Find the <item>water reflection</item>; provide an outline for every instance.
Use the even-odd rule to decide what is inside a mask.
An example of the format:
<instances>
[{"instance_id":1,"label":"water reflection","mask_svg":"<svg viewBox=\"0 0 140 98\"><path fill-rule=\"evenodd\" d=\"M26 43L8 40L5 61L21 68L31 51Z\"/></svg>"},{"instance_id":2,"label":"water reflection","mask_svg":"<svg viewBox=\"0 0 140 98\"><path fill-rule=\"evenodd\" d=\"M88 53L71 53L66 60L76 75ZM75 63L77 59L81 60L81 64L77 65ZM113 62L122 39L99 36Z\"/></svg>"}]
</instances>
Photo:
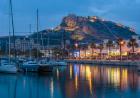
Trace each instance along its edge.
<instances>
[{"instance_id":1,"label":"water reflection","mask_svg":"<svg viewBox=\"0 0 140 98\"><path fill-rule=\"evenodd\" d=\"M138 97L140 97L140 96L137 92L140 92L140 77L137 72L135 68L116 67L103 66L99 66L83 65L82 65L71 65L67 66L70 67L67 69L71 69L69 71L70 77L74 77L74 80L77 81L73 84L67 85L67 88L66 90L69 91L66 93L71 93L67 95L75 95L74 97L76 96L84 98L89 97L96 97L98 98L98 96L102 98L102 97L106 98L110 98L110 96L106 96L105 94L109 94L105 92L110 92L111 94L115 93L114 94L118 93L118 97L124 96L128 96L122 93L127 92L128 94L129 92L131 96L131 91L136 91L136 95ZM68 89L72 89L70 88L74 86L75 86L75 90L74 92L69 92L71 90L67 90ZM77 83L78 85L78 92L77 89ZM72 74L71 70L74 70ZM72 96L67 97L70 98L74 96ZM99 94L102 92L104 94ZM66 81L66 82L67 83L69 80ZM76 94L75 92L76 90L77 92ZM129 97L131 98L133 96ZM72 88L73 89L74 91L74 88ZM85 92L87 93L84 93ZM73 93L75 94L72 94ZM101 96L102 95L104 96ZM84 97L85 96L87 97Z\"/></svg>"},{"instance_id":2,"label":"water reflection","mask_svg":"<svg viewBox=\"0 0 140 98\"><path fill-rule=\"evenodd\" d=\"M118 66L113 67L109 66L105 66L85 65L75 64L71 64L64 68L56 68L53 74L52 75L40 76L36 74L29 74L25 75L21 74L17 75L8 75L0 74L0 94L1 98L121 98L119 97L128 98L139 98L140 96L140 75L136 72L135 68L117 67Z\"/></svg>"}]
</instances>

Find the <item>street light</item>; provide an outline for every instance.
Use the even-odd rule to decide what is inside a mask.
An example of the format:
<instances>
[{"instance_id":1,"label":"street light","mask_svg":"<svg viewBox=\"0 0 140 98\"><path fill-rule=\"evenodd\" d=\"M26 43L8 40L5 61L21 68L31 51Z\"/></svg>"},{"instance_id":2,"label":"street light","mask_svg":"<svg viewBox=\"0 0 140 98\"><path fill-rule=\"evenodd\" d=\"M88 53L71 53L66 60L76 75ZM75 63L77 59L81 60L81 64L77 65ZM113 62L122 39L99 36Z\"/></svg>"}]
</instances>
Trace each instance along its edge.
<instances>
[{"instance_id":1,"label":"street light","mask_svg":"<svg viewBox=\"0 0 140 98\"><path fill-rule=\"evenodd\" d=\"M75 43L74 46L77 52L78 47L78 43ZM76 51L76 58L78 54ZM80 57L80 54L79 55Z\"/></svg>"},{"instance_id":2,"label":"street light","mask_svg":"<svg viewBox=\"0 0 140 98\"><path fill-rule=\"evenodd\" d=\"M122 60L122 47L125 43L125 41L124 40L120 38L119 40L118 38L118 42L120 50L120 60Z\"/></svg>"},{"instance_id":3,"label":"street light","mask_svg":"<svg viewBox=\"0 0 140 98\"><path fill-rule=\"evenodd\" d=\"M76 50L78 47L78 43L75 43Z\"/></svg>"},{"instance_id":4,"label":"street light","mask_svg":"<svg viewBox=\"0 0 140 98\"><path fill-rule=\"evenodd\" d=\"M122 40L120 43L121 46L125 44L124 40L123 42Z\"/></svg>"}]
</instances>

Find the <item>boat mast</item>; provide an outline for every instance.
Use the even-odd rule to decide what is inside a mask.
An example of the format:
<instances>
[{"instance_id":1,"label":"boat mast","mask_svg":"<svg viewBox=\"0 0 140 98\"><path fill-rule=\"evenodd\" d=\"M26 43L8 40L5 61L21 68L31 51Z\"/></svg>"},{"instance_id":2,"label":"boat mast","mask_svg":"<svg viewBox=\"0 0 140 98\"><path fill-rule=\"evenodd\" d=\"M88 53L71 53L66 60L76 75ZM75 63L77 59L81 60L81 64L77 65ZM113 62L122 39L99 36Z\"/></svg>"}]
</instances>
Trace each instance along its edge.
<instances>
[{"instance_id":1,"label":"boat mast","mask_svg":"<svg viewBox=\"0 0 140 98\"><path fill-rule=\"evenodd\" d=\"M41 51L42 49L45 53L44 49L45 51L44 43L43 32L41 32ZM41 57L42 59L42 56Z\"/></svg>"},{"instance_id":2,"label":"boat mast","mask_svg":"<svg viewBox=\"0 0 140 98\"><path fill-rule=\"evenodd\" d=\"M9 34L9 45L8 43L9 47L8 49L10 50L8 50L9 54L8 56L9 60L9 64L11 60L10 57L11 53L10 48L11 50L11 30L10 32L11 28L11 19L10 18L11 16L10 3L9 1L9 17L8 15L9 21L8 20L9 29L8 27L9 31L8 30Z\"/></svg>"},{"instance_id":3,"label":"boat mast","mask_svg":"<svg viewBox=\"0 0 140 98\"><path fill-rule=\"evenodd\" d=\"M29 38L30 48L30 60L32 56L31 55L32 55L31 51L32 45L31 40L32 42L30 35L32 31L31 30L31 24L29 24Z\"/></svg>"},{"instance_id":4,"label":"boat mast","mask_svg":"<svg viewBox=\"0 0 140 98\"><path fill-rule=\"evenodd\" d=\"M39 52L39 33L38 35L39 31L38 33L39 30L38 24L39 25L38 19L39 17L38 12L39 14L38 10L37 8L37 14L36 18L37 22L37 29L36 27L37 31L37 45L38 43L37 48L37 60L39 56L38 50Z\"/></svg>"},{"instance_id":5,"label":"boat mast","mask_svg":"<svg viewBox=\"0 0 140 98\"><path fill-rule=\"evenodd\" d=\"M48 33L47 45L48 51L49 57L48 55L49 59L51 58L50 53L50 38Z\"/></svg>"},{"instance_id":6,"label":"boat mast","mask_svg":"<svg viewBox=\"0 0 140 98\"><path fill-rule=\"evenodd\" d=\"M13 37L14 49L14 58L16 61L16 53L15 40L15 33L14 24L14 20L13 11L12 0L10 0L10 7L11 17L12 29Z\"/></svg>"}]
</instances>

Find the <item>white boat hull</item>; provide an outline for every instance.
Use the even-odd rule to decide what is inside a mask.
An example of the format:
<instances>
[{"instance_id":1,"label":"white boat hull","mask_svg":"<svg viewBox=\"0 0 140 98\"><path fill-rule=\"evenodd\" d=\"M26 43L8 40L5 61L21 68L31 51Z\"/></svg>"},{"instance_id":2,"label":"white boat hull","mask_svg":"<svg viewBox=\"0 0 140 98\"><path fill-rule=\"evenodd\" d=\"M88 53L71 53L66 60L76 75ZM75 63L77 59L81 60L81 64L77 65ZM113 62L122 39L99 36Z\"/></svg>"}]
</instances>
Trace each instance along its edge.
<instances>
[{"instance_id":1,"label":"white boat hull","mask_svg":"<svg viewBox=\"0 0 140 98\"><path fill-rule=\"evenodd\" d=\"M34 72L38 71L39 64L35 61L27 61L26 63L25 61L21 67L21 69L25 72Z\"/></svg>"},{"instance_id":2,"label":"white boat hull","mask_svg":"<svg viewBox=\"0 0 140 98\"><path fill-rule=\"evenodd\" d=\"M4 65L0 66L0 72L3 73L8 73L11 74L9 73L14 74L18 72L18 70L15 65Z\"/></svg>"},{"instance_id":3,"label":"white boat hull","mask_svg":"<svg viewBox=\"0 0 140 98\"><path fill-rule=\"evenodd\" d=\"M68 64L64 62L49 62L46 64L51 65L62 66L66 66Z\"/></svg>"}]
</instances>

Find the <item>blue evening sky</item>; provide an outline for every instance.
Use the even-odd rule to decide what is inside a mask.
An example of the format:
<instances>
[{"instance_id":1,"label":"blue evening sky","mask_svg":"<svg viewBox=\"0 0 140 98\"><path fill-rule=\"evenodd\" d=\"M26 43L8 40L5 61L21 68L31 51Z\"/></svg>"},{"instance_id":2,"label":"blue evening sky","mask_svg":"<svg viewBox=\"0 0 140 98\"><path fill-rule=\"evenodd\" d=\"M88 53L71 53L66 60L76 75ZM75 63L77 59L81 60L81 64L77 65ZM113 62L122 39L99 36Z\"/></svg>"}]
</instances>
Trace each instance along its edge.
<instances>
[{"instance_id":1,"label":"blue evening sky","mask_svg":"<svg viewBox=\"0 0 140 98\"><path fill-rule=\"evenodd\" d=\"M67 15L72 13L73 14L84 16L99 16L103 18L108 20L112 20L118 23L121 23L128 26L133 27L140 35L140 12L139 14L140 8L140 0L13 0L14 21L15 23L15 31L16 31L18 35L24 34L28 34L22 32L28 32L29 30L29 24L32 24L32 31L35 31L36 25L36 20L35 22L36 16L36 11L37 7L39 9L40 21L39 25L40 29L41 30L49 28L53 28L60 24L61 21L63 17ZM0 36L9 34L8 33L8 8L9 0L0 0Z\"/></svg>"}]
</instances>

